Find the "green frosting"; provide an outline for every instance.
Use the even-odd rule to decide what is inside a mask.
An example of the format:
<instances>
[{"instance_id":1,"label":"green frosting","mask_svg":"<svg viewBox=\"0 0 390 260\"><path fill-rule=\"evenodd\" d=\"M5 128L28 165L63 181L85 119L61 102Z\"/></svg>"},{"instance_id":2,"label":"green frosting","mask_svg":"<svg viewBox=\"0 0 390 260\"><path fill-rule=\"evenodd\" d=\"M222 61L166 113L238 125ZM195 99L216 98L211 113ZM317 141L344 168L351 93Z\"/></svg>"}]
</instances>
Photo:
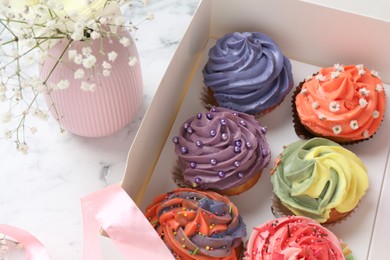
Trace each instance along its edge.
<instances>
[{"instance_id":1,"label":"green frosting","mask_svg":"<svg viewBox=\"0 0 390 260\"><path fill-rule=\"evenodd\" d=\"M296 215L306 216L314 219L321 223L325 222L329 217L330 212L333 208L342 213L350 211L354 209L368 188L368 178L366 172L366 168L363 163L355 154L336 143L323 138L314 138L307 141L299 141L287 146L281 155L277 158L271 179L274 188L274 192L284 205Z\"/></svg>"}]
</instances>

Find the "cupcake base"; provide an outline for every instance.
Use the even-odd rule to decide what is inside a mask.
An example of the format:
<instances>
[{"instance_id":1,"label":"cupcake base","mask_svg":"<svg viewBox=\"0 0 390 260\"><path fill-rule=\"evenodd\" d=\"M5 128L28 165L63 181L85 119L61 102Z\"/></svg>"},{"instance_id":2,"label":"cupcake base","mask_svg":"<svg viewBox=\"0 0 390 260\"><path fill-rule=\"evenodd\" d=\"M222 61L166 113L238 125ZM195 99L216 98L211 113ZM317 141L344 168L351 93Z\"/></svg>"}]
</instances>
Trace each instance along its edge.
<instances>
[{"instance_id":1,"label":"cupcake base","mask_svg":"<svg viewBox=\"0 0 390 260\"><path fill-rule=\"evenodd\" d=\"M287 208L275 194L274 195L272 201L271 210L274 216L277 217L282 217L291 215L295 215L294 213ZM353 210L348 212L343 213L339 212L335 209L331 209L330 215L326 222L325 222L319 224L325 225L338 223L346 217L353 212Z\"/></svg>"},{"instance_id":2,"label":"cupcake base","mask_svg":"<svg viewBox=\"0 0 390 260\"><path fill-rule=\"evenodd\" d=\"M209 189L207 190L210 190L226 196L233 196L238 195L248 190L254 186L258 181L261 177L262 171L261 171L253 175L248 181L243 184L239 186L230 188L225 190ZM174 169L172 173L173 179L176 184L177 185L181 188L190 188L197 189L199 188L190 185L184 182L184 179L180 168L177 164Z\"/></svg>"}]
</instances>

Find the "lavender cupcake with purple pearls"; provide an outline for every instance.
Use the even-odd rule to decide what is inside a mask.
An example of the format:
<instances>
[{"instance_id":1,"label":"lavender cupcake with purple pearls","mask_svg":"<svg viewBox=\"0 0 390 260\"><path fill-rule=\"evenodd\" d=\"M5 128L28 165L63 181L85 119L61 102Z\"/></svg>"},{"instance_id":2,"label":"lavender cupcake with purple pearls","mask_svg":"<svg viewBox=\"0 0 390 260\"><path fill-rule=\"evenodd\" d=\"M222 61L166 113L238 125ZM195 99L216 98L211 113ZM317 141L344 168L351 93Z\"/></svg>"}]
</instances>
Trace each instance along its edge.
<instances>
[{"instance_id":1,"label":"lavender cupcake with purple pearls","mask_svg":"<svg viewBox=\"0 0 390 260\"><path fill-rule=\"evenodd\" d=\"M189 187L201 190L212 190L224 195L230 196L237 195L247 190L257 183L261 175L262 170L268 165L271 155L270 148L265 136L266 132L266 128L259 125L253 116L240 112L233 111L222 107L215 107L206 113L199 113L185 121L180 128L178 136L174 136L172 139L175 145L175 152L178 157L178 164L173 174L175 182L181 187Z\"/></svg>"}]
</instances>

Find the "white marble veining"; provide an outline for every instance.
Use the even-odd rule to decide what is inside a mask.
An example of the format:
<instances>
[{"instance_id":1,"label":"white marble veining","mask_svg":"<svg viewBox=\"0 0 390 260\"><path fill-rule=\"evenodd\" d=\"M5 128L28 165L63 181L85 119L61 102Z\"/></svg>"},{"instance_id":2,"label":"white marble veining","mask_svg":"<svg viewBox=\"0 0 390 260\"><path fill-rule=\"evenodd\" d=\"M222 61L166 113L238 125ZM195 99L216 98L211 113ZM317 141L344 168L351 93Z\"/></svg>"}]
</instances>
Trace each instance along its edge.
<instances>
[{"instance_id":1,"label":"white marble veining","mask_svg":"<svg viewBox=\"0 0 390 260\"><path fill-rule=\"evenodd\" d=\"M53 119L43 122L37 119L33 122L39 131L28 139L31 148L27 155L17 152L13 143L7 140L0 140L0 223L12 225L23 229L33 234L45 245L52 259L59 260L82 259L83 230L80 198L113 183L119 182L122 178L126 163L127 153L146 110L152 99L160 81L185 31L200 0L151 0L147 7L136 7L131 10L131 19L136 25L147 12L154 12L155 20L139 24L139 30L135 35L140 56L144 80L144 99L141 111L136 119L124 129L113 135L102 138L84 138L69 134L60 134L58 125Z\"/></svg>"}]
</instances>

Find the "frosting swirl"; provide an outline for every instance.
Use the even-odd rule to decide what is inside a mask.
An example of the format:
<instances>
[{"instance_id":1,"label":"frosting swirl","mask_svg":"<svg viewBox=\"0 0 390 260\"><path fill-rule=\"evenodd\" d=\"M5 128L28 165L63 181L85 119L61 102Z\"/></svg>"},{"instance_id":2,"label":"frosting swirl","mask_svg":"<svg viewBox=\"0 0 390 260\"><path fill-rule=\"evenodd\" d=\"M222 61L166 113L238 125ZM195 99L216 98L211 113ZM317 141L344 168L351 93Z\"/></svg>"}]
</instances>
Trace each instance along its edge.
<instances>
[{"instance_id":1,"label":"frosting swirl","mask_svg":"<svg viewBox=\"0 0 390 260\"><path fill-rule=\"evenodd\" d=\"M235 32L226 35L217 41L215 46L210 49L209 54L209 59L203 70L204 84L212 90L219 106L251 114L256 114L279 104L292 88L293 84L291 63L283 54L275 42L267 35L257 32Z\"/></svg>"},{"instance_id":2,"label":"frosting swirl","mask_svg":"<svg viewBox=\"0 0 390 260\"><path fill-rule=\"evenodd\" d=\"M272 172L271 181L273 185L275 194L288 209L296 215L306 216L314 219L321 223L326 222L330 215L332 209L340 213L346 213L352 211L357 205L368 188L368 178L365 165L354 153L329 140L322 138L314 138L307 141L298 141L287 146L283 152L277 159L275 163L275 167Z\"/></svg>"},{"instance_id":3,"label":"frosting swirl","mask_svg":"<svg viewBox=\"0 0 390 260\"><path fill-rule=\"evenodd\" d=\"M260 126L253 116L243 113L236 112L223 108L213 108L209 113L200 113L189 119L181 126L179 136L173 137L173 142L176 144L175 151L178 157L179 165L182 170L183 180L189 186L204 190L213 190L220 191L239 186L244 184L263 169L269 163L271 155L268 142L265 137L266 128Z\"/></svg>"},{"instance_id":4,"label":"frosting swirl","mask_svg":"<svg viewBox=\"0 0 390 260\"><path fill-rule=\"evenodd\" d=\"M255 227L249 239L243 260L262 260L285 259L303 259L332 260L345 259L340 241L333 233L310 218L290 216L288 217L271 220L257 227Z\"/></svg>"},{"instance_id":5,"label":"frosting swirl","mask_svg":"<svg viewBox=\"0 0 390 260\"><path fill-rule=\"evenodd\" d=\"M376 132L380 125L384 115L386 104L386 99L383 85L379 77L377 72L369 70L362 65L352 66L342 66L337 64L333 67L325 68L321 69L317 75L306 79L302 86L299 94L297 94L295 102L298 115L302 124L312 132L331 139L340 138L348 140L359 140L368 138Z\"/></svg>"},{"instance_id":6,"label":"frosting swirl","mask_svg":"<svg viewBox=\"0 0 390 260\"><path fill-rule=\"evenodd\" d=\"M233 260L238 259L239 252L236 252L242 244L242 238L246 236L246 228L236 206L226 197L213 192L204 192L186 188L182 188L156 197L152 204L147 207L145 215L177 259L189 260L196 259L202 260L210 259Z\"/></svg>"}]
</instances>

